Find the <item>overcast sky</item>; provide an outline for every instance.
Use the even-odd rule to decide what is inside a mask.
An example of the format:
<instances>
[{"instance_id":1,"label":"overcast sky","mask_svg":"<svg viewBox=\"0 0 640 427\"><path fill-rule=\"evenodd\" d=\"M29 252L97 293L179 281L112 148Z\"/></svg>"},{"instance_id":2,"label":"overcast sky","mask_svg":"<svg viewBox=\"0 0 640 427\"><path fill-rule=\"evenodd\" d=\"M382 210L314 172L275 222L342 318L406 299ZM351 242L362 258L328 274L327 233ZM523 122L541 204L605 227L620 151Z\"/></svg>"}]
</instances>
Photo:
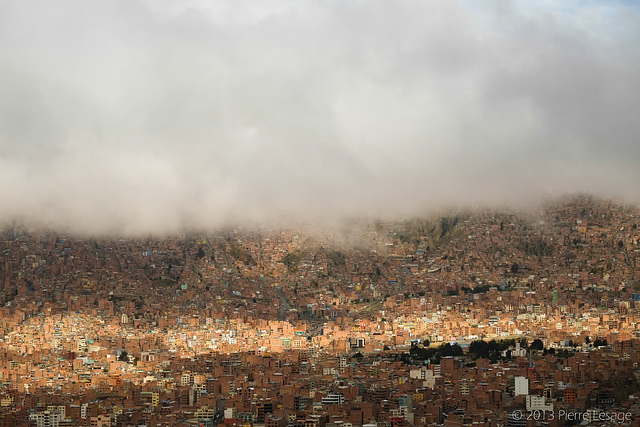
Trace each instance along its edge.
<instances>
[{"instance_id":1,"label":"overcast sky","mask_svg":"<svg viewBox=\"0 0 640 427\"><path fill-rule=\"evenodd\" d=\"M17 218L87 232L172 232L186 225L213 227L228 221L270 221L280 218L338 218L342 216L411 214L450 205L521 203L544 195L583 191L640 201L640 7L634 2L339 0L170 1L0 0L0 219Z\"/></svg>"}]
</instances>

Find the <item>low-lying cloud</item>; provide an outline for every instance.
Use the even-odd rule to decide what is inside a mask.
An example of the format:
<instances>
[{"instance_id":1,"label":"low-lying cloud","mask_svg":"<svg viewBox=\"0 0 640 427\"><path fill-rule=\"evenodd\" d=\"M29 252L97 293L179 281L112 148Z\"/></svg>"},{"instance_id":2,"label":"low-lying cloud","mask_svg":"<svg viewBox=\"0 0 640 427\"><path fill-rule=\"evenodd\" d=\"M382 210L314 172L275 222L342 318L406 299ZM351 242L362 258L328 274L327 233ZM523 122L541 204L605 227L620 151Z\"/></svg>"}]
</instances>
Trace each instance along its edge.
<instances>
[{"instance_id":1,"label":"low-lying cloud","mask_svg":"<svg viewBox=\"0 0 640 427\"><path fill-rule=\"evenodd\" d=\"M186 226L213 227L229 221L271 221L283 218L336 218L347 215L410 214L445 205L524 202L546 194L585 191L640 201L640 119L640 13L638 7L619 2L552 3L445 1L250 1L176 2L2 0L0 6L0 218L33 221L83 232L170 232Z\"/></svg>"}]
</instances>

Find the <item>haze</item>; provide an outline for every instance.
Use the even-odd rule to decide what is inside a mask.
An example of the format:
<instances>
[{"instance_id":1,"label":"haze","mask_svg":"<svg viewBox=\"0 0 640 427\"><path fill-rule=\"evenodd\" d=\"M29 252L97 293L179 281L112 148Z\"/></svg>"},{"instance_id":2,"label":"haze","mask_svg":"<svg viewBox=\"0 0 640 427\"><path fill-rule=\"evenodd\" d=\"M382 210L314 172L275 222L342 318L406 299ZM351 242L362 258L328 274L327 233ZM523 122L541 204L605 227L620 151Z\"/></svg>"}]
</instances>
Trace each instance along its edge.
<instances>
[{"instance_id":1,"label":"haze","mask_svg":"<svg viewBox=\"0 0 640 427\"><path fill-rule=\"evenodd\" d=\"M79 232L164 233L186 227L215 227L230 221L276 221L283 218L331 219L356 215L410 215L444 206L484 204L522 204L546 195L582 191L640 201L640 119L640 10L635 2L599 2L349 1L198 1L176 2L1 0L0 5L0 218L64 227Z\"/></svg>"}]
</instances>

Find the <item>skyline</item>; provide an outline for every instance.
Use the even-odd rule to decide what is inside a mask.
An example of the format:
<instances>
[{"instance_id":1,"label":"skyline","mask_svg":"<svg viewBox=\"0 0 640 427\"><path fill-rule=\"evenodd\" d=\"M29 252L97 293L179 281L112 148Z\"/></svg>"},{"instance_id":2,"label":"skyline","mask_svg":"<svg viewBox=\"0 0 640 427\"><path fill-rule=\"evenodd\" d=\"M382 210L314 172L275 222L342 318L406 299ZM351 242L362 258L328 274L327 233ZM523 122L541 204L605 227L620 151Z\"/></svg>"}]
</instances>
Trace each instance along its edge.
<instances>
[{"instance_id":1,"label":"skyline","mask_svg":"<svg viewBox=\"0 0 640 427\"><path fill-rule=\"evenodd\" d=\"M167 2L28 2L1 1L0 10L0 221L15 218L86 232L162 233L188 226L215 227L229 221L276 221L282 218L334 219L352 215L407 215L445 207L475 204L524 204L547 195L582 191L639 202L640 146L636 140L640 126L633 113L639 110L640 10L631 2L569 2L560 6L536 2L491 3L481 6L466 1L417 3L351 2L270 2L268 9L259 3L193 2L176 6Z\"/></svg>"}]
</instances>

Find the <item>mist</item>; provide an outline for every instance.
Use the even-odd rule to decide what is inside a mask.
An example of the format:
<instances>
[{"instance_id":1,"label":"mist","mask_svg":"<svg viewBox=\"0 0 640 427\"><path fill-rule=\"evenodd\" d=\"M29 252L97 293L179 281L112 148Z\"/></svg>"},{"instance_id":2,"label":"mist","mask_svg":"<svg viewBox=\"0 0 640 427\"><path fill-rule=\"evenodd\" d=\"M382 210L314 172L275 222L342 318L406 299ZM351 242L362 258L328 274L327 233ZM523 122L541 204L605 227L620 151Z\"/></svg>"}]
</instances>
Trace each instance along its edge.
<instances>
[{"instance_id":1,"label":"mist","mask_svg":"<svg viewBox=\"0 0 640 427\"><path fill-rule=\"evenodd\" d=\"M230 222L318 221L358 215L381 216L413 215L446 206L528 204L547 196L581 191L640 202L640 119L640 8L632 2L553 2L393 1L184 1L82 1L0 0L0 220L17 220L86 233L170 233L185 227L211 228Z\"/></svg>"}]
</instances>

